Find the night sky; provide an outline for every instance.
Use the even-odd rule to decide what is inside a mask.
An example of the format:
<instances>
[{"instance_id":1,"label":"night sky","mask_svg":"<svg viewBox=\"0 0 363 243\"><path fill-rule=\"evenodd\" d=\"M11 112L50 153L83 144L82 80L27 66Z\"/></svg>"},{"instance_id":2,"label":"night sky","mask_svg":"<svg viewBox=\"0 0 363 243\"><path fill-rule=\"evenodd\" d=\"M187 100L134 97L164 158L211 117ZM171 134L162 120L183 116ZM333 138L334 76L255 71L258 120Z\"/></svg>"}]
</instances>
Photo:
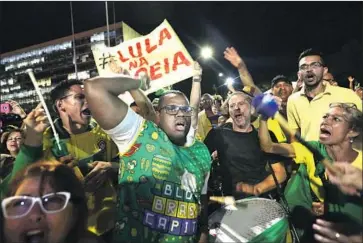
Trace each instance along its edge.
<instances>
[{"instance_id":1,"label":"night sky","mask_svg":"<svg viewBox=\"0 0 363 243\"><path fill-rule=\"evenodd\" d=\"M116 22L124 21L137 31L143 34L150 32L165 19L169 21L193 57L197 58L199 54L199 46L209 45L214 48L215 61L200 61L204 71L203 90L210 92L212 84L220 85L224 81L218 80L217 73L222 72L237 77L237 73L223 57L223 50L228 46L234 46L245 60L252 75L257 83L268 82L277 74L284 74L294 79L297 69L297 58L300 52L309 47L317 48L327 56L327 63L342 86L347 86L346 75L354 75L363 83L362 39L363 21L362 17L363 9L362 2L114 2ZM1 33L2 53L66 36L71 34L70 6L68 2L2 2L2 28ZM75 33L106 25L105 2L73 2ZM113 23L113 2L108 2L110 23Z\"/></svg>"}]
</instances>

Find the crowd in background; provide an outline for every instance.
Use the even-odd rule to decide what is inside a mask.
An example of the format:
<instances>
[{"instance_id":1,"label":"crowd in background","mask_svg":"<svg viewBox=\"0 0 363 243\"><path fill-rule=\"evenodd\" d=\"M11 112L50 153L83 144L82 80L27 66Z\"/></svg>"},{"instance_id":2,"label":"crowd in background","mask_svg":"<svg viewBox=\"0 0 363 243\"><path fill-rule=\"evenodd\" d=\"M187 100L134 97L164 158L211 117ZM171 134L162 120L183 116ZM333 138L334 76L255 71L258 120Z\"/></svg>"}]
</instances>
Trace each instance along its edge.
<instances>
[{"instance_id":1,"label":"crowd in background","mask_svg":"<svg viewBox=\"0 0 363 243\"><path fill-rule=\"evenodd\" d=\"M100 242L208 242L208 215L221 207L208 200L209 196L232 196L237 200L255 197L279 200L284 196L294 214L292 220L298 229L301 242L362 242L362 154L361 149L362 127L362 89L352 76L348 77L349 89L340 87L325 62L322 54L311 49L304 51L298 58L298 80L293 82L280 74L272 78L270 88L264 91L255 83L244 61L232 46L224 51L224 57L238 71L243 89L239 90L232 84L228 84L228 94L225 98L218 94L201 94L202 68L195 62L190 95L169 88L157 92L160 96L151 102L141 89L148 80L146 76L136 79L125 74L107 78L97 77L87 80L66 80L60 83L50 92L51 104L57 115L53 125L57 135L56 137L40 104L27 115L16 101L6 101L11 107L11 114L2 114L0 176L1 219L0 238L3 243L36 242L55 243ZM270 96L278 107L278 114L288 121L289 130L280 125L277 119L258 109L256 98ZM124 92L130 92L135 102L129 105L117 97ZM299 133L307 145L293 137L290 131ZM323 167L323 159L328 159L335 169ZM282 195L277 188L282 188Z\"/></svg>"}]
</instances>

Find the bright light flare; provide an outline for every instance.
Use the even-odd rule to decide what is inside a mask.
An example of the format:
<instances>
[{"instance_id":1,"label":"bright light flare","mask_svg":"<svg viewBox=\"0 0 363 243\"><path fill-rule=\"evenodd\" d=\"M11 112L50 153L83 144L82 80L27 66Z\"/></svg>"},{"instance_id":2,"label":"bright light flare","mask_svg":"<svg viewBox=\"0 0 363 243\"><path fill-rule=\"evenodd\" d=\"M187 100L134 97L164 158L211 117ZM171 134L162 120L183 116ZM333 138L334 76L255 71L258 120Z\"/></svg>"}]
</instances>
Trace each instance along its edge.
<instances>
[{"instance_id":1,"label":"bright light flare","mask_svg":"<svg viewBox=\"0 0 363 243\"><path fill-rule=\"evenodd\" d=\"M232 85L234 81L234 79L230 77L228 77L225 82L225 85Z\"/></svg>"},{"instance_id":2,"label":"bright light flare","mask_svg":"<svg viewBox=\"0 0 363 243\"><path fill-rule=\"evenodd\" d=\"M205 59L207 59L211 58L213 54L213 50L209 47L206 47L202 48L201 52L201 56Z\"/></svg>"},{"instance_id":3,"label":"bright light flare","mask_svg":"<svg viewBox=\"0 0 363 243\"><path fill-rule=\"evenodd\" d=\"M218 75L219 77L223 77L225 75L223 73L219 73Z\"/></svg>"}]
</instances>

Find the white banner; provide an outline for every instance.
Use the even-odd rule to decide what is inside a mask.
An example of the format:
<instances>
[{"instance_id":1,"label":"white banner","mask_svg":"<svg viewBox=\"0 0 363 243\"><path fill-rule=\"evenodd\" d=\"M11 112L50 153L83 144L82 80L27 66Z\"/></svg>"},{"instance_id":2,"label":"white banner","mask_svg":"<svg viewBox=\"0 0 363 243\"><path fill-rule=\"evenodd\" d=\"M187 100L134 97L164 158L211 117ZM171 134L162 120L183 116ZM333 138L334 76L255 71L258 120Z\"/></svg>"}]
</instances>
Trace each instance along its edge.
<instances>
[{"instance_id":1,"label":"white banner","mask_svg":"<svg viewBox=\"0 0 363 243\"><path fill-rule=\"evenodd\" d=\"M164 22L148 35L126 41L114 47L106 47L104 43L99 44L92 47L95 62L100 76L109 76L115 73L121 73L128 72L132 76L138 77L141 72L147 73L151 80L145 93L150 94L162 88L192 77L193 71L193 60L181 41L166 19ZM124 101L130 103L129 101Z\"/></svg>"}]
</instances>

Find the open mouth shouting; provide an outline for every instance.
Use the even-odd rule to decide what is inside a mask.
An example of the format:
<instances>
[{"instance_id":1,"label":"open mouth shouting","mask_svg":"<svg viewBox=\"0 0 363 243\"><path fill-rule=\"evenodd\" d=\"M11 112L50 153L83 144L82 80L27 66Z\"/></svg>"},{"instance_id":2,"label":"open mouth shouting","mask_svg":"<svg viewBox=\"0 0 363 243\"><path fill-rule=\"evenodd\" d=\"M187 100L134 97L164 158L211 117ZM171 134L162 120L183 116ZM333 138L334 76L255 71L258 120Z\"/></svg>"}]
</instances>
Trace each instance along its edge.
<instances>
[{"instance_id":1,"label":"open mouth shouting","mask_svg":"<svg viewBox=\"0 0 363 243\"><path fill-rule=\"evenodd\" d=\"M91 116L91 111L87 108L83 110L82 109L81 114L88 117L89 116Z\"/></svg>"},{"instance_id":2,"label":"open mouth shouting","mask_svg":"<svg viewBox=\"0 0 363 243\"><path fill-rule=\"evenodd\" d=\"M186 127L186 121L181 119L179 120L177 120L175 124L175 129L178 131L185 131Z\"/></svg>"},{"instance_id":3,"label":"open mouth shouting","mask_svg":"<svg viewBox=\"0 0 363 243\"><path fill-rule=\"evenodd\" d=\"M239 122L243 122L244 121L244 117L242 113L237 113L235 114L234 115L235 119L239 124Z\"/></svg>"},{"instance_id":4,"label":"open mouth shouting","mask_svg":"<svg viewBox=\"0 0 363 243\"><path fill-rule=\"evenodd\" d=\"M45 235L45 232L43 230L35 229L37 230L33 230L27 231L24 235L24 243L47 243Z\"/></svg>"},{"instance_id":5,"label":"open mouth shouting","mask_svg":"<svg viewBox=\"0 0 363 243\"><path fill-rule=\"evenodd\" d=\"M331 135L331 131L328 127L324 126L321 126L320 129L320 138L324 139L325 138L329 138Z\"/></svg>"},{"instance_id":6,"label":"open mouth shouting","mask_svg":"<svg viewBox=\"0 0 363 243\"><path fill-rule=\"evenodd\" d=\"M315 75L312 73L310 73L306 75L306 78L308 82L311 82L315 80Z\"/></svg>"}]
</instances>

